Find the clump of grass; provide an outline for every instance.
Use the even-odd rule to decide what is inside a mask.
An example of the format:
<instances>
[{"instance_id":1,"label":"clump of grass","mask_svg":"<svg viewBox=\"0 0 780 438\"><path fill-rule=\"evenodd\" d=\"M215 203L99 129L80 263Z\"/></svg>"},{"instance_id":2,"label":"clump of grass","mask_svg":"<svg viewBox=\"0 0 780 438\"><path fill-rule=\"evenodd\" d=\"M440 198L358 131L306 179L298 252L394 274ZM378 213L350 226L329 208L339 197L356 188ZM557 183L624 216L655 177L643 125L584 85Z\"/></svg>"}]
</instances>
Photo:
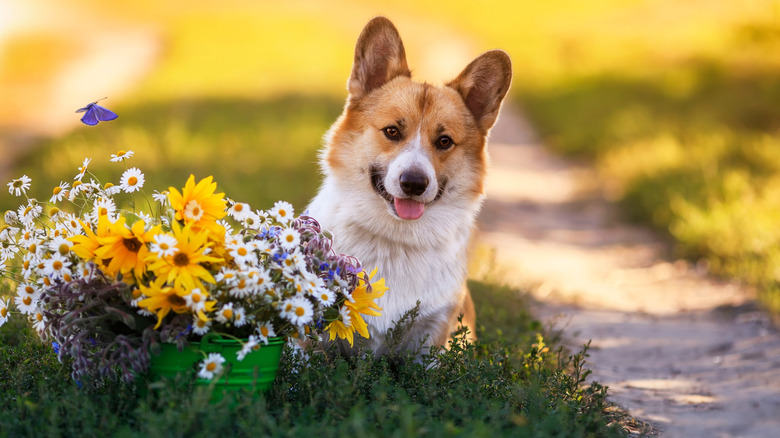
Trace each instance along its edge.
<instances>
[{"instance_id":1,"label":"clump of grass","mask_svg":"<svg viewBox=\"0 0 780 438\"><path fill-rule=\"evenodd\" d=\"M624 417L606 404L607 389L597 384L582 385L588 372L584 367L585 351L570 356L554 345L548 345L517 291L480 283L471 283L483 323L490 330L479 330L483 340L475 344L463 343L463 333L455 337L451 349L422 357L398 355L374 359L369 354L346 358L336 354L314 354L306 361L289 351L285 354L274 386L263 396L246 393L230 394L217 403L210 403L208 391L179 379L164 381L164 388L151 392L109 380L95 387L81 389L68 377L67 368L57 363L49 346L30 341L19 331L0 330L0 374L11 377L0 381L1 436L60 435L99 436L109 432L120 436L182 436L227 434L273 436L297 436L311 433L322 437L351 435L370 436L626 436L621 427Z\"/></svg>"}]
</instances>

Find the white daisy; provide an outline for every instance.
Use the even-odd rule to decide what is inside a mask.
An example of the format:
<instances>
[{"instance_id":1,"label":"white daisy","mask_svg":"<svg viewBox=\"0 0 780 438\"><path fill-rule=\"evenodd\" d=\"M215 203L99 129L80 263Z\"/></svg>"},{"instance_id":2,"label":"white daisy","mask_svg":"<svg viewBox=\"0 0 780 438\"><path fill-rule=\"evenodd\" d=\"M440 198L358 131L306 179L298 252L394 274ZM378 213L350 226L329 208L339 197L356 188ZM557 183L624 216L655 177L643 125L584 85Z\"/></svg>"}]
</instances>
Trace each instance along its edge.
<instances>
[{"instance_id":1,"label":"white daisy","mask_svg":"<svg viewBox=\"0 0 780 438\"><path fill-rule=\"evenodd\" d=\"M76 272L76 277L82 280L87 283L89 283L96 277L98 268L94 262L83 262L78 265Z\"/></svg>"},{"instance_id":2,"label":"white daisy","mask_svg":"<svg viewBox=\"0 0 780 438\"><path fill-rule=\"evenodd\" d=\"M252 284L255 289L259 292L265 291L267 289L272 285L269 273L263 269L254 269L248 273L248 277Z\"/></svg>"},{"instance_id":3,"label":"white daisy","mask_svg":"<svg viewBox=\"0 0 780 438\"><path fill-rule=\"evenodd\" d=\"M99 222L99 217L106 216L110 221L114 221L116 212L116 206L112 199L104 197L100 197L95 200L93 206L93 210L89 214L89 220L96 224Z\"/></svg>"},{"instance_id":4,"label":"white daisy","mask_svg":"<svg viewBox=\"0 0 780 438\"><path fill-rule=\"evenodd\" d=\"M9 225L13 225L17 223L19 223L19 221L17 213L13 210L7 210L4 215L4 219L5 223Z\"/></svg>"},{"instance_id":5,"label":"white daisy","mask_svg":"<svg viewBox=\"0 0 780 438\"><path fill-rule=\"evenodd\" d=\"M39 309L32 314L31 319L33 322L33 327L39 335L39 336L43 336L43 333L46 327L47 319Z\"/></svg>"},{"instance_id":6,"label":"white daisy","mask_svg":"<svg viewBox=\"0 0 780 438\"><path fill-rule=\"evenodd\" d=\"M5 324L8 320L9 316L8 302L1 297L0 298L0 327Z\"/></svg>"},{"instance_id":7,"label":"white daisy","mask_svg":"<svg viewBox=\"0 0 780 438\"><path fill-rule=\"evenodd\" d=\"M116 186L111 183L106 183L103 188L103 195L110 197L112 197L122 191L122 187L120 186Z\"/></svg>"},{"instance_id":8,"label":"white daisy","mask_svg":"<svg viewBox=\"0 0 780 438\"><path fill-rule=\"evenodd\" d=\"M37 308L38 302L41 292L39 288L32 284L26 283L21 283L17 288L17 294L15 297L16 308L23 314L32 314Z\"/></svg>"},{"instance_id":9,"label":"white daisy","mask_svg":"<svg viewBox=\"0 0 780 438\"><path fill-rule=\"evenodd\" d=\"M30 199L27 205L21 205L18 210L18 215L22 223L26 225L31 225L35 219L39 217L42 212L42 206L34 199Z\"/></svg>"},{"instance_id":10,"label":"white daisy","mask_svg":"<svg viewBox=\"0 0 780 438\"><path fill-rule=\"evenodd\" d=\"M290 221L294 217L294 213L293 206L289 203L285 201L277 201L269 212L271 216L275 218L277 222L284 224Z\"/></svg>"},{"instance_id":11,"label":"white daisy","mask_svg":"<svg viewBox=\"0 0 780 438\"><path fill-rule=\"evenodd\" d=\"M237 327L241 327L245 325L249 322L245 311L243 307L237 307L234 311L234 325Z\"/></svg>"},{"instance_id":12,"label":"white daisy","mask_svg":"<svg viewBox=\"0 0 780 438\"><path fill-rule=\"evenodd\" d=\"M137 217L145 222L145 224L150 225L148 224L153 224L155 220L152 216L147 214L143 211L137 211L139 212L135 213Z\"/></svg>"},{"instance_id":13,"label":"white daisy","mask_svg":"<svg viewBox=\"0 0 780 438\"><path fill-rule=\"evenodd\" d=\"M323 306L327 307L333 304L336 298L336 294L332 291L328 289L323 287L315 291L314 295L321 304Z\"/></svg>"},{"instance_id":14,"label":"white daisy","mask_svg":"<svg viewBox=\"0 0 780 438\"><path fill-rule=\"evenodd\" d=\"M265 322L257 327L257 332L260 340L267 345L270 337L276 336L273 326L270 322Z\"/></svg>"},{"instance_id":15,"label":"white daisy","mask_svg":"<svg viewBox=\"0 0 780 438\"><path fill-rule=\"evenodd\" d=\"M66 275L69 276L72 274L70 270L71 262L69 260L58 253L53 253L50 258L45 261L45 265L44 274L54 279L64 279Z\"/></svg>"},{"instance_id":16,"label":"white daisy","mask_svg":"<svg viewBox=\"0 0 780 438\"><path fill-rule=\"evenodd\" d=\"M341 318L342 323L347 327L351 327L352 322L351 320L350 311L348 307L346 306L342 306L339 311L339 314Z\"/></svg>"},{"instance_id":17,"label":"white daisy","mask_svg":"<svg viewBox=\"0 0 780 438\"><path fill-rule=\"evenodd\" d=\"M246 355L252 352L260 349L260 346L258 337L254 335L250 335L247 342L243 344L242 348L237 354L237 361L243 361Z\"/></svg>"},{"instance_id":18,"label":"white daisy","mask_svg":"<svg viewBox=\"0 0 780 438\"><path fill-rule=\"evenodd\" d=\"M24 174L21 178L15 179L11 182L7 184L9 188L9 192L17 197L23 195L21 194L26 194L27 189L29 189L31 184L31 178Z\"/></svg>"},{"instance_id":19,"label":"white daisy","mask_svg":"<svg viewBox=\"0 0 780 438\"><path fill-rule=\"evenodd\" d=\"M234 313L233 308L233 303L227 303L218 311L217 316L217 321L221 323L225 323L230 322L233 318Z\"/></svg>"},{"instance_id":20,"label":"white daisy","mask_svg":"<svg viewBox=\"0 0 780 438\"><path fill-rule=\"evenodd\" d=\"M284 228L278 236L278 240L282 248L289 250L294 250L300 243L300 233L296 230L292 228Z\"/></svg>"},{"instance_id":21,"label":"white daisy","mask_svg":"<svg viewBox=\"0 0 780 438\"><path fill-rule=\"evenodd\" d=\"M254 251L254 245L250 243L246 243L240 240L238 240L226 245L229 254L233 257L237 264L246 266L247 265L251 265L257 262L257 257Z\"/></svg>"},{"instance_id":22,"label":"white daisy","mask_svg":"<svg viewBox=\"0 0 780 438\"><path fill-rule=\"evenodd\" d=\"M192 328L193 333L200 335L205 335L210 329L211 324L212 324L211 320L205 320L200 319L197 315L194 315L193 323Z\"/></svg>"},{"instance_id":23,"label":"white daisy","mask_svg":"<svg viewBox=\"0 0 780 438\"><path fill-rule=\"evenodd\" d=\"M285 317L290 320L293 325L300 326L310 323L313 317L313 305L308 299L297 296L286 300L285 306ZM288 303L291 307L288 311Z\"/></svg>"},{"instance_id":24,"label":"white daisy","mask_svg":"<svg viewBox=\"0 0 780 438\"><path fill-rule=\"evenodd\" d=\"M210 380L221 373L223 369L222 365L225 361L225 358L218 353L210 353L206 359L202 362L198 375L200 378Z\"/></svg>"},{"instance_id":25,"label":"white daisy","mask_svg":"<svg viewBox=\"0 0 780 438\"><path fill-rule=\"evenodd\" d=\"M191 309L193 313L201 312L205 311L206 307L206 303L208 296L204 293L198 288L193 288L188 295L183 296L187 306Z\"/></svg>"},{"instance_id":26,"label":"white daisy","mask_svg":"<svg viewBox=\"0 0 780 438\"><path fill-rule=\"evenodd\" d=\"M203 209L199 203L195 200L190 200L186 205L183 213L185 218L192 221L199 221L203 217L204 213Z\"/></svg>"},{"instance_id":27,"label":"white daisy","mask_svg":"<svg viewBox=\"0 0 780 438\"><path fill-rule=\"evenodd\" d=\"M63 256L67 256L74 243L70 241L64 236L59 236L53 238L49 241L48 246L51 251L59 254Z\"/></svg>"},{"instance_id":28,"label":"white daisy","mask_svg":"<svg viewBox=\"0 0 780 438\"><path fill-rule=\"evenodd\" d=\"M53 194L49 202L53 204L62 201L68 192L67 189L71 186L66 182L60 182L59 186L55 187L52 192Z\"/></svg>"},{"instance_id":29,"label":"white daisy","mask_svg":"<svg viewBox=\"0 0 780 438\"><path fill-rule=\"evenodd\" d=\"M215 275L215 280L218 282L224 282L231 285L235 283L238 279L238 272L225 266L223 266L220 271L220 272Z\"/></svg>"},{"instance_id":30,"label":"white daisy","mask_svg":"<svg viewBox=\"0 0 780 438\"><path fill-rule=\"evenodd\" d=\"M60 217L59 223L63 224L69 230L71 235L75 235L80 234L83 228L81 223L79 219L75 214L68 213Z\"/></svg>"},{"instance_id":31,"label":"white daisy","mask_svg":"<svg viewBox=\"0 0 780 438\"><path fill-rule=\"evenodd\" d=\"M126 170L123 174L120 180L120 187L127 193L131 193L139 190L143 187L145 180L144 175L140 169L134 167Z\"/></svg>"},{"instance_id":32,"label":"white daisy","mask_svg":"<svg viewBox=\"0 0 780 438\"><path fill-rule=\"evenodd\" d=\"M258 229L262 222L257 214L253 212L249 212L242 220L242 226L247 229Z\"/></svg>"},{"instance_id":33,"label":"white daisy","mask_svg":"<svg viewBox=\"0 0 780 438\"><path fill-rule=\"evenodd\" d=\"M89 163L91 162L91 158L85 158L83 162L82 166L79 167L79 174L73 179L76 180L81 181L87 171Z\"/></svg>"},{"instance_id":34,"label":"white daisy","mask_svg":"<svg viewBox=\"0 0 780 438\"><path fill-rule=\"evenodd\" d=\"M255 291L252 284L248 281L246 277L241 275L232 283L232 287L229 291L230 295L237 298L242 299L252 295Z\"/></svg>"},{"instance_id":35,"label":"white daisy","mask_svg":"<svg viewBox=\"0 0 780 438\"><path fill-rule=\"evenodd\" d=\"M157 254L158 259L172 256L177 252L177 240L173 235L162 233L154 236L148 252Z\"/></svg>"},{"instance_id":36,"label":"white daisy","mask_svg":"<svg viewBox=\"0 0 780 438\"><path fill-rule=\"evenodd\" d=\"M125 150L120 150L115 154L111 154L111 158L110 161L113 162L119 162L128 159L132 157L134 153L132 150L124 151Z\"/></svg>"},{"instance_id":37,"label":"white daisy","mask_svg":"<svg viewBox=\"0 0 780 438\"><path fill-rule=\"evenodd\" d=\"M152 196L153 199L157 202L161 204L165 204L167 202L168 198L168 191L165 191L161 192L155 191L155 192Z\"/></svg>"},{"instance_id":38,"label":"white daisy","mask_svg":"<svg viewBox=\"0 0 780 438\"><path fill-rule=\"evenodd\" d=\"M242 221L250 215L252 214L251 207L245 203L237 202L232 205L228 209L227 213L237 221Z\"/></svg>"}]
</instances>

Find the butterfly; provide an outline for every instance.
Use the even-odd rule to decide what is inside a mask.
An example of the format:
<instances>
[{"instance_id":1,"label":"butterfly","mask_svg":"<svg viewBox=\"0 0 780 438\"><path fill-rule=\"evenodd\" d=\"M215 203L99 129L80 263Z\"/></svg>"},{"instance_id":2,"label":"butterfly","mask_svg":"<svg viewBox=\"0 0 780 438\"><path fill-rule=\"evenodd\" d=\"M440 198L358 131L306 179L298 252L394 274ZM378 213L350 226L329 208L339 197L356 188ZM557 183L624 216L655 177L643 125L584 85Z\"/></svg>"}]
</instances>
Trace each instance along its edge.
<instances>
[{"instance_id":1,"label":"butterfly","mask_svg":"<svg viewBox=\"0 0 780 438\"><path fill-rule=\"evenodd\" d=\"M90 103L86 106L77 110L75 113L86 112L84 116L80 120L85 124L91 126L95 126L101 121L108 121L116 119L119 115L110 110L97 104L97 102L107 98L105 97L94 102Z\"/></svg>"}]
</instances>

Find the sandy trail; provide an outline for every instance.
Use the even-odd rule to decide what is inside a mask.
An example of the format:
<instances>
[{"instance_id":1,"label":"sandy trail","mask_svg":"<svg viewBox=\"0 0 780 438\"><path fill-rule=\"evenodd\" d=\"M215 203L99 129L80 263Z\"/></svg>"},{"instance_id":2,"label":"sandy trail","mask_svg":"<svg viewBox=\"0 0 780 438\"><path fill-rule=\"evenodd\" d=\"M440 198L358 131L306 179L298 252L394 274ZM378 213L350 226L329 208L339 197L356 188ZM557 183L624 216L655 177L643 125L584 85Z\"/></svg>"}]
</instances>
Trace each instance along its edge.
<instances>
[{"instance_id":1,"label":"sandy trail","mask_svg":"<svg viewBox=\"0 0 780 438\"><path fill-rule=\"evenodd\" d=\"M536 315L563 331L564 339L575 350L592 339L589 362L593 379L610 387L611 399L657 429L663 437L776 437L780 428L780 334L772 328L767 317L752 304L750 291L728 282L716 281L686 262L668 260L669 245L648 229L621 222L616 207L600 199L592 170L554 156L535 140L520 112L508 106L491 135L490 150L493 164L488 185L488 199L480 219L480 242L495 251L497 270L512 285L529 288L537 301Z\"/></svg>"}]
</instances>

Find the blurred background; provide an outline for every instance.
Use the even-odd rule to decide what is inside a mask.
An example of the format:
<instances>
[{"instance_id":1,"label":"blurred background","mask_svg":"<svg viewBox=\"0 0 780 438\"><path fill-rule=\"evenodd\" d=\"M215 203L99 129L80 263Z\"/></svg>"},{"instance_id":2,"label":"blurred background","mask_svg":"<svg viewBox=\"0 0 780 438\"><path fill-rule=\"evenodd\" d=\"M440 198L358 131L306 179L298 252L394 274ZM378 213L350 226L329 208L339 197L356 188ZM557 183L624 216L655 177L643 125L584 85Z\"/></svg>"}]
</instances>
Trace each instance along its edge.
<instances>
[{"instance_id":1,"label":"blurred background","mask_svg":"<svg viewBox=\"0 0 780 438\"><path fill-rule=\"evenodd\" d=\"M414 77L436 83L451 79L473 58L487 49L502 48L512 56L515 76L509 100L527 116L543 142L557 152L593 163L606 196L622 205L628 218L650 224L675 240L678 256L705 261L713 273L739 279L760 289L763 302L778 313L780 297L780 0L568 0L487 2L412 0L396 1L194 1L0 0L0 174L4 183L27 173L34 181L30 195L46 200L59 181L71 181L84 157L92 157L91 171L103 181L117 182L124 167L108 161L119 149L136 151L130 164L145 171L147 191L182 185L191 172L198 178L213 174L222 191L257 208L268 208L278 199L288 200L301 210L315 193L320 178L315 166L322 135L342 110L355 41L365 23L377 14L394 20L404 40ZM100 104L118 113L120 119L90 127L81 124L75 110L108 95ZM20 205L6 190L0 197L2 211Z\"/></svg>"}]
</instances>

